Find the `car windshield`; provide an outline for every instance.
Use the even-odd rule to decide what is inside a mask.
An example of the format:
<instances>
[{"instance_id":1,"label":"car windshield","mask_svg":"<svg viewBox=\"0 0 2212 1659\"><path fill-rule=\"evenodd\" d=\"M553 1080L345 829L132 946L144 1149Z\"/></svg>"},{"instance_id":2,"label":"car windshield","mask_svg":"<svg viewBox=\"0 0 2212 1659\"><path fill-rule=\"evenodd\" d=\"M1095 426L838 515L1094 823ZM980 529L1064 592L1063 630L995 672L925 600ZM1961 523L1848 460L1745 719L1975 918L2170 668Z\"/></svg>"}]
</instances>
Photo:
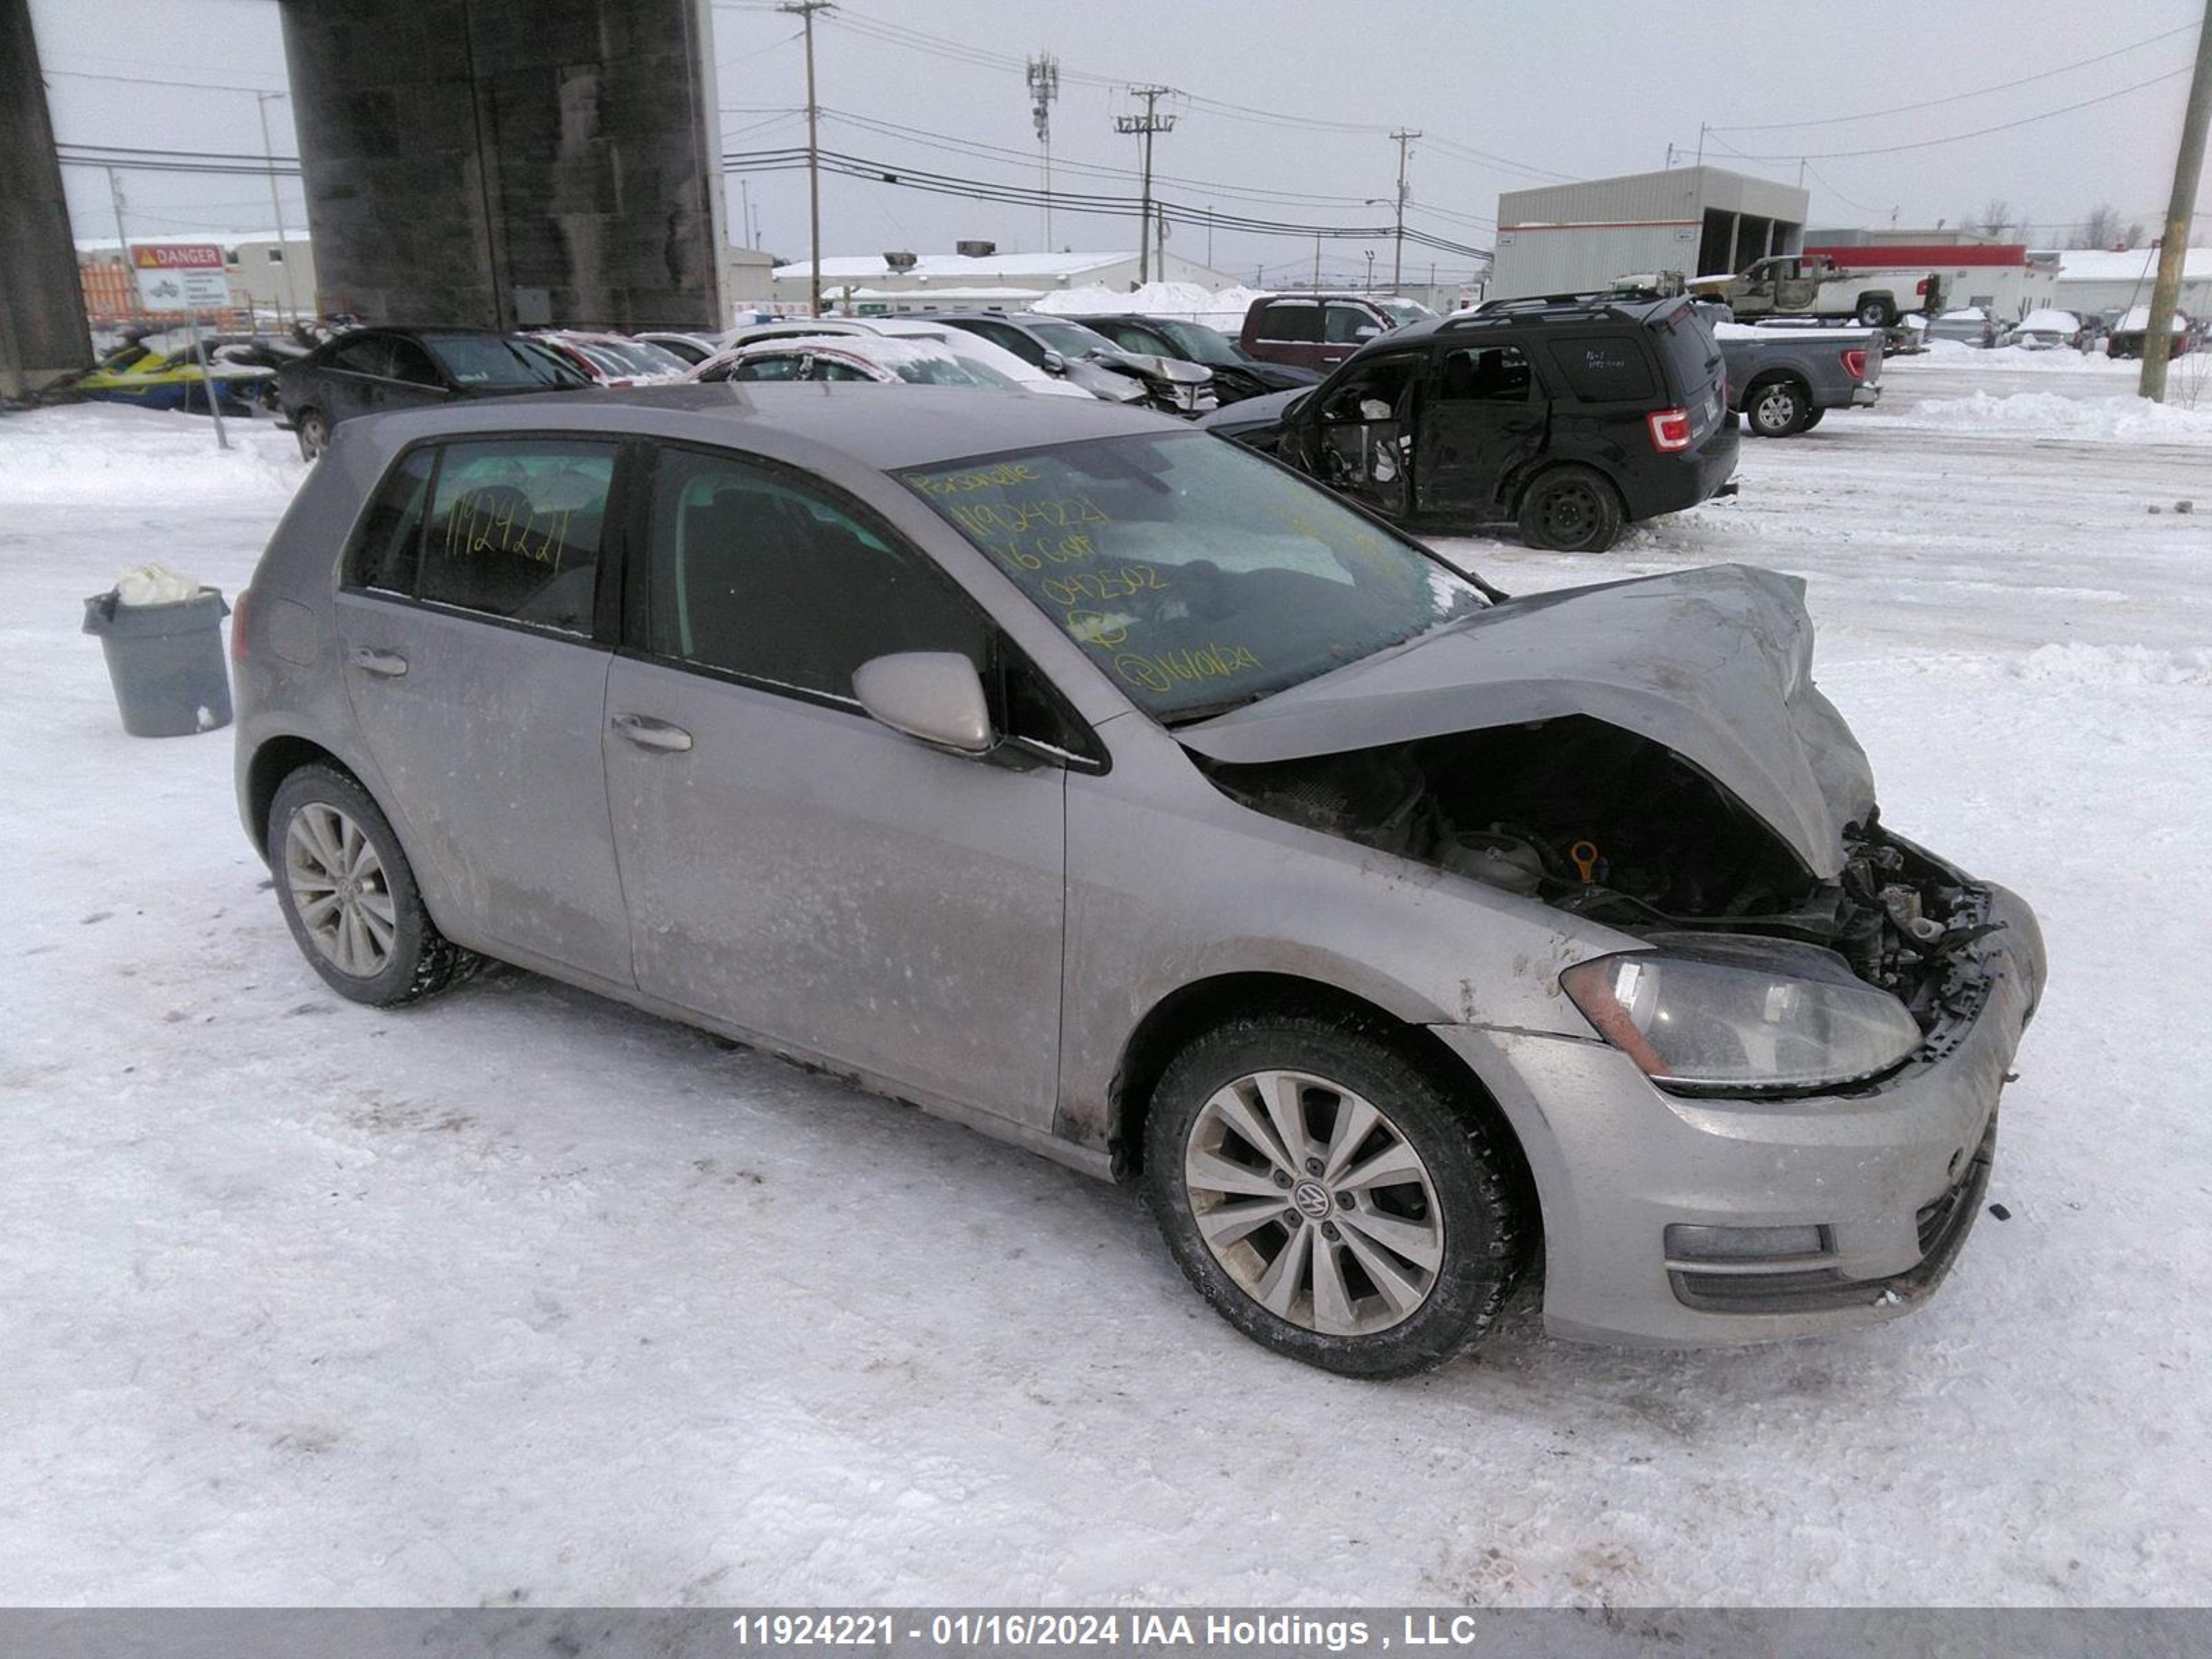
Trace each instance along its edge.
<instances>
[{"instance_id":1,"label":"car windshield","mask_svg":"<svg viewBox=\"0 0 2212 1659\"><path fill-rule=\"evenodd\" d=\"M1396 325L1402 326L1431 319L1437 314L1426 307L1415 302L1401 299L1383 298L1373 302L1391 318Z\"/></svg>"},{"instance_id":2,"label":"car windshield","mask_svg":"<svg viewBox=\"0 0 2212 1659\"><path fill-rule=\"evenodd\" d=\"M1079 357L1103 349L1112 349L1112 342L1087 326L1066 322L1032 317L1024 320L1026 331L1044 345L1066 356Z\"/></svg>"},{"instance_id":3,"label":"car windshield","mask_svg":"<svg viewBox=\"0 0 2212 1659\"><path fill-rule=\"evenodd\" d=\"M1190 322L1155 320L1149 325L1168 338L1190 361L1212 366L1235 366L1247 360L1237 346L1225 336L1209 326Z\"/></svg>"},{"instance_id":4,"label":"car windshield","mask_svg":"<svg viewBox=\"0 0 2212 1659\"><path fill-rule=\"evenodd\" d=\"M901 471L900 480L1000 566L1031 602L1054 619L1141 708L1167 725L1197 720L1316 678L1481 608L1475 586L1284 469L1209 434L1141 434L1022 451Z\"/></svg>"},{"instance_id":5,"label":"car windshield","mask_svg":"<svg viewBox=\"0 0 2212 1659\"><path fill-rule=\"evenodd\" d=\"M508 386L518 388L579 388L592 384L586 375L548 350L524 341L492 334L427 333L418 337L446 368L456 385L465 387Z\"/></svg>"}]
</instances>

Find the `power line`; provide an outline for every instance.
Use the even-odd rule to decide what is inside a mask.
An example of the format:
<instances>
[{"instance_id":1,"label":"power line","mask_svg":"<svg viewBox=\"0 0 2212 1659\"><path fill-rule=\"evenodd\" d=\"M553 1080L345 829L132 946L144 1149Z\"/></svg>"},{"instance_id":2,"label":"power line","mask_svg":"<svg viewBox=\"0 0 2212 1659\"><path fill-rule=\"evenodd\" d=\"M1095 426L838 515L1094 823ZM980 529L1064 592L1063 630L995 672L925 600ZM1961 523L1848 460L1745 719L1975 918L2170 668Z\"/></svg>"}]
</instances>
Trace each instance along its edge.
<instances>
[{"instance_id":1,"label":"power line","mask_svg":"<svg viewBox=\"0 0 2212 1659\"><path fill-rule=\"evenodd\" d=\"M2113 100L2191 73L2191 66L2184 66L2124 88L2055 109L1962 133L1905 143L1839 151L1753 155L1740 151L1733 152L1741 159L1757 161L1784 162L1894 154L1932 148L2023 127Z\"/></svg>"},{"instance_id":2,"label":"power line","mask_svg":"<svg viewBox=\"0 0 2212 1659\"><path fill-rule=\"evenodd\" d=\"M75 79L247 94L264 94L278 89L233 84L203 82L154 77L47 69L42 72L46 76Z\"/></svg>"},{"instance_id":3,"label":"power line","mask_svg":"<svg viewBox=\"0 0 2212 1659\"><path fill-rule=\"evenodd\" d=\"M2127 46L2014 80L1910 104L1853 114L1797 121L1712 127L1710 131L1751 132L1798 129L1844 124L1930 108L1983 96L2045 80L2108 60L2194 30L2199 26L2192 23L2171 29Z\"/></svg>"}]
</instances>

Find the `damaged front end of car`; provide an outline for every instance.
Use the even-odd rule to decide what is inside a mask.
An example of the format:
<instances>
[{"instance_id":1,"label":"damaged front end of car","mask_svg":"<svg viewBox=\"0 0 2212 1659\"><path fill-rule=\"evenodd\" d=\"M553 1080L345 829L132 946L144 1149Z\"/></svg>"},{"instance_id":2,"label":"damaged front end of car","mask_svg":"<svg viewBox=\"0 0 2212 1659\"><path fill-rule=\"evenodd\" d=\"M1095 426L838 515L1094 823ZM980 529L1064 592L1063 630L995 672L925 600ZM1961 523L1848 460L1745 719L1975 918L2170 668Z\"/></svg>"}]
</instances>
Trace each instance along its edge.
<instances>
[{"instance_id":1,"label":"damaged front end of car","mask_svg":"<svg viewBox=\"0 0 2212 1659\"><path fill-rule=\"evenodd\" d=\"M1433 645L1413 644L1392 663L1324 679L1315 692L1178 735L1214 785L1251 810L1534 900L1639 940L1646 948L1601 958L1560 983L1592 1025L1666 1090L1691 1094L1782 1095L1854 1088L1942 1049L1986 996L1992 891L1881 827L1864 754L1810 678L1811 629L1798 584L1771 573L1727 567L1503 603ZM1395 730L1392 739L1346 747L1346 738Z\"/></svg>"},{"instance_id":2,"label":"damaged front end of car","mask_svg":"<svg viewBox=\"0 0 2212 1659\"><path fill-rule=\"evenodd\" d=\"M1972 946L1991 931L1990 891L1881 828L1875 813L1844 829L1845 858L1834 878L1814 876L1769 828L1694 767L1655 742L1583 715L1271 764L1200 763L1218 788L1251 810L1528 897L1641 939L1678 959L1751 965L1763 956L1805 975L1809 946L1826 954L1858 981L1893 999L1911 1018L1911 1043L1873 1051L1877 1063L1798 1074L1692 1075L1633 1039L1626 1045L1656 1081L1702 1092L1769 1092L1852 1084L1881 1074L1973 1018L1987 982Z\"/></svg>"}]
</instances>

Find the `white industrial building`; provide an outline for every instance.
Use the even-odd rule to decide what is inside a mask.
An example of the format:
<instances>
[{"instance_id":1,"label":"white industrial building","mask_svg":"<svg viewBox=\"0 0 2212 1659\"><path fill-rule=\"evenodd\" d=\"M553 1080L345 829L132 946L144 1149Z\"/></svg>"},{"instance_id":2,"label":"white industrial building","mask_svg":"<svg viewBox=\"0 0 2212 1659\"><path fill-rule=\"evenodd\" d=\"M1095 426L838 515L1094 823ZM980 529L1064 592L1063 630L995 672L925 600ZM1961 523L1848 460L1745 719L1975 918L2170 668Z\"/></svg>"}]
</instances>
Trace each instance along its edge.
<instances>
[{"instance_id":1,"label":"white industrial building","mask_svg":"<svg viewBox=\"0 0 2212 1659\"><path fill-rule=\"evenodd\" d=\"M2088 316L2149 303L2160 257L2154 248L2124 252L2069 251L2055 256L2060 261L2055 305ZM2212 247L2195 247L2185 252L2180 308L2195 319L2212 318Z\"/></svg>"},{"instance_id":2,"label":"white industrial building","mask_svg":"<svg viewBox=\"0 0 2212 1659\"><path fill-rule=\"evenodd\" d=\"M1000 253L985 243L948 254L889 253L868 256L826 258L821 262L823 304L860 313L895 313L976 306L1024 310L1042 295L1094 284L1126 291L1138 283L1139 255L1133 252ZM1152 262L1152 279L1190 283L1217 289L1233 285L1233 277L1170 252ZM775 268L775 298L780 303L806 304L811 296L812 263L799 260Z\"/></svg>"},{"instance_id":3,"label":"white industrial building","mask_svg":"<svg viewBox=\"0 0 2212 1659\"><path fill-rule=\"evenodd\" d=\"M1757 258L1799 249L1810 199L1807 191L1709 166L1693 166L1645 173L1544 186L1499 194L1495 261L1488 295L1493 299L1600 289L1623 276L1674 271L1687 276L1739 272Z\"/></svg>"}]
</instances>

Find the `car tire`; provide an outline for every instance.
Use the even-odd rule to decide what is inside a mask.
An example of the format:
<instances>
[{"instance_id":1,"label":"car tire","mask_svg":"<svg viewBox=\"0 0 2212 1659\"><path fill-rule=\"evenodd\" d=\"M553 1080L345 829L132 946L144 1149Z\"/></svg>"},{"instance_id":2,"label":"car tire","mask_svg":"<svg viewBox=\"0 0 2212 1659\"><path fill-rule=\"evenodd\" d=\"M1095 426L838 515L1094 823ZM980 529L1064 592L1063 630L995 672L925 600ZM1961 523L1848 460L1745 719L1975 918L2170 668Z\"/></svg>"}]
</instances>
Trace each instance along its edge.
<instances>
[{"instance_id":1,"label":"car tire","mask_svg":"<svg viewBox=\"0 0 2212 1659\"><path fill-rule=\"evenodd\" d=\"M482 958L446 939L428 915L407 860L387 818L357 781L333 768L318 764L298 768L283 781L270 805L266 843L278 898L295 941L316 972L341 996L371 1006L391 1006L418 1000L461 981L481 967Z\"/></svg>"},{"instance_id":2,"label":"car tire","mask_svg":"<svg viewBox=\"0 0 2212 1659\"><path fill-rule=\"evenodd\" d=\"M1238 1331L1273 1352L1341 1375L1377 1379L1407 1376L1447 1362L1481 1336L1501 1309L1527 1257L1530 1210L1500 1134L1435 1069L1410 1054L1378 1020L1284 1012L1233 1019L1196 1038L1171 1060L1153 1093L1144 1139L1147 1199L1171 1253L1198 1292ZM1281 1127L1286 1118L1305 1144L1293 1150Z\"/></svg>"},{"instance_id":3,"label":"car tire","mask_svg":"<svg viewBox=\"0 0 2212 1659\"><path fill-rule=\"evenodd\" d=\"M1817 426L1824 417L1826 410L1816 407L1810 410L1801 427L1800 431L1808 431Z\"/></svg>"},{"instance_id":4,"label":"car tire","mask_svg":"<svg viewBox=\"0 0 2212 1659\"><path fill-rule=\"evenodd\" d=\"M319 458L330 443L331 428L327 417L319 410L309 408L301 410L295 422L299 448L303 460L312 463Z\"/></svg>"},{"instance_id":5,"label":"car tire","mask_svg":"<svg viewBox=\"0 0 2212 1659\"><path fill-rule=\"evenodd\" d=\"M1524 543L1534 548L1569 552L1601 553L1613 547L1626 520L1620 500L1609 480L1591 467L1565 464L1541 473L1524 493L1517 518Z\"/></svg>"},{"instance_id":6,"label":"car tire","mask_svg":"<svg viewBox=\"0 0 2212 1659\"><path fill-rule=\"evenodd\" d=\"M1856 320L1861 326L1887 329L1894 321L1896 317L1894 307L1887 298L1878 295L1869 295L1861 300L1856 311Z\"/></svg>"},{"instance_id":7,"label":"car tire","mask_svg":"<svg viewBox=\"0 0 2212 1659\"><path fill-rule=\"evenodd\" d=\"M1779 378L1753 386L1746 394L1744 407L1749 429L1754 435L1765 438L1787 438L1803 431L1809 423L1812 406L1808 391L1800 381Z\"/></svg>"}]
</instances>

